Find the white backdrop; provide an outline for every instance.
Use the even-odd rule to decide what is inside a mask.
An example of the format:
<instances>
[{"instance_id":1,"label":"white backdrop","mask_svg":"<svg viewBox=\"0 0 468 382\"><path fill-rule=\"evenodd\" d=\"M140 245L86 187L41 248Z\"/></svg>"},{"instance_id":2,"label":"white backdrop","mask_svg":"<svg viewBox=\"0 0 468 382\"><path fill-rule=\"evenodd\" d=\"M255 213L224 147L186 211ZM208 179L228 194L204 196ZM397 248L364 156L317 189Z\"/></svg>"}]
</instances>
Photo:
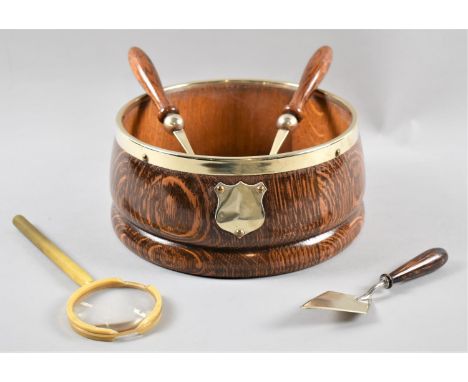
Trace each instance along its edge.
<instances>
[{"instance_id":1,"label":"white backdrop","mask_svg":"<svg viewBox=\"0 0 468 382\"><path fill-rule=\"evenodd\" d=\"M459 31L48 31L0 31L0 130L1 134L0 235L1 320L2 328L0 351L458 351L467 349L466 147L467 105L466 32ZM316 267L287 275L251 280L216 280L185 275L159 268L135 256L116 239L110 223L109 163L117 110L128 100L142 92L127 65L127 49L134 44L143 47L154 59L165 85L195 80L227 78L257 78L297 82L310 54L323 43L334 47L334 63L322 86L351 102L358 111L366 166L366 222L360 235L342 254ZM97 278L114 276L155 284L165 296L164 317L154 333L141 339L110 344L89 341L70 331L63 307L75 285L15 230L10 221L16 213L23 213ZM381 274L434 245L448 249L450 259L446 266L432 275L398 286L377 297L369 315L345 321L327 312L299 310L301 303L327 289L359 294Z\"/></svg>"}]
</instances>

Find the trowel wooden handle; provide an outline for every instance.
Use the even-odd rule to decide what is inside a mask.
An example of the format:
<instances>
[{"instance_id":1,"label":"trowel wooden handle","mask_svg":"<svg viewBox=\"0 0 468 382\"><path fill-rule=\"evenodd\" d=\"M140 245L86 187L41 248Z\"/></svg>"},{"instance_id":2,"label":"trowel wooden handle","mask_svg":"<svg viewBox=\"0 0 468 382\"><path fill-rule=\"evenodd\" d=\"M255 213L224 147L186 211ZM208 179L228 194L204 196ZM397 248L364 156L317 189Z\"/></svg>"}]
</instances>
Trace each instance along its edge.
<instances>
[{"instance_id":1,"label":"trowel wooden handle","mask_svg":"<svg viewBox=\"0 0 468 382\"><path fill-rule=\"evenodd\" d=\"M442 267L448 261L448 254L443 248L433 248L428 250L427 250L399 267L390 273L382 276L389 277L391 282L390 285L402 281L408 281L428 274Z\"/></svg>"},{"instance_id":2,"label":"trowel wooden handle","mask_svg":"<svg viewBox=\"0 0 468 382\"><path fill-rule=\"evenodd\" d=\"M332 61L333 55L332 49L328 46L323 46L318 49L310 59L302 75L299 85L290 102L286 107L283 112L293 114L299 122L302 118L302 114L303 106L310 97L312 93L319 85L328 71Z\"/></svg>"},{"instance_id":3,"label":"trowel wooden handle","mask_svg":"<svg viewBox=\"0 0 468 382\"><path fill-rule=\"evenodd\" d=\"M135 76L141 85L154 102L158 109L158 118L161 123L163 123L166 116L170 113L179 114L177 108L171 105L166 96L160 79L156 69L150 58L149 58L144 51L137 47L133 47L129 50L128 57L130 66Z\"/></svg>"}]
</instances>

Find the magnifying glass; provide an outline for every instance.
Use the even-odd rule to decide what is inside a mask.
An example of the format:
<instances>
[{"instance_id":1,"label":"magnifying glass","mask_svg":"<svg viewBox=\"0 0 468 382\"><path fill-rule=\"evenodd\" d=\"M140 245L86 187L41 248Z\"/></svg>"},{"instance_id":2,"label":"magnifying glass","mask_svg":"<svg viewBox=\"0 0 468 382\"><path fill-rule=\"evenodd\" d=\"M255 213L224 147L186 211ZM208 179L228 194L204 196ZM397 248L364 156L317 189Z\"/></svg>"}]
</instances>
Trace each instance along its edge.
<instances>
[{"instance_id":1,"label":"magnifying glass","mask_svg":"<svg viewBox=\"0 0 468 382\"><path fill-rule=\"evenodd\" d=\"M13 224L40 250L76 283L81 287L69 297L66 307L67 316L72 327L77 333L90 339L104 341L112 341L120 337L146 333L156 325L161 317L162 307L162 298L158 290L153 286L123 280L119 278L111 278L95 280L82 268L69 257L27 220L22 215L18 215L13 218Z\"/></svg>"}]
</instances>

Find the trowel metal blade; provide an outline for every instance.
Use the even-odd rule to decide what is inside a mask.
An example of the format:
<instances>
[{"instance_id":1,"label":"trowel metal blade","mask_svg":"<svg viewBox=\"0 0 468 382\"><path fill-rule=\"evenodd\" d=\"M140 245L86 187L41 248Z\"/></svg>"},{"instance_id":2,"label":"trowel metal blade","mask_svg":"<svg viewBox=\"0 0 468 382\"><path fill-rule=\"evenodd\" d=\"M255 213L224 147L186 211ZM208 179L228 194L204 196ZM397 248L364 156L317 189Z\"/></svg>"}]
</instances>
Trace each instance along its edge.
<instances>
[{"instance_id":1,"label":"trowel metal blade","mask_svg":"<svg viewBox=\"0 0 468 382\"><path fill-rule=\"evenodd\" d=\"M311 309L321 309L339 311L363 314L367 314L369 306L369 301L361 301L357 300L355 296L350 295L338 292L328 291L310 300L301 306L304 308Z\"/></svg>"}]
</instances>

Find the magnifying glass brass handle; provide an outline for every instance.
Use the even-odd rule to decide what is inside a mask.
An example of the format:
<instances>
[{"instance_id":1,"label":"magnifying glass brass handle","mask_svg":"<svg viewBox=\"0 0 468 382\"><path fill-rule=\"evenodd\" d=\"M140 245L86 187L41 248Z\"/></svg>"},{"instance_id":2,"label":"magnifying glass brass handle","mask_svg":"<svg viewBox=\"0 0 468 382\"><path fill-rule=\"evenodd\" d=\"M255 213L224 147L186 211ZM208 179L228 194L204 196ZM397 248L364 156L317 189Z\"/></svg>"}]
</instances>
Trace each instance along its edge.
<instances>
[{"instance_id":1,"label":"magnifying glass brass handle","mask_svg":"<svg viewBox=\"0 0 468 382\"><path fill-rule=\"evenodd\" d=\"M104 341L112 341L120 337L135 334L144 334L154 327L158 322L161 316L162 308L162 298L160 293L154 286L122 280L118 278L111 278L99 280L95 280L82 268L70 258L25 218L24 216L18 215L13 218L13 223L18 229L25 236L40 250L74 281L81 287L71 295L68 301L66 310L69 321L73 329L79 334L90 339ZM81 304L81 299L88 297L91 293L110 288L131 288L140 290L146 292L151 296L155 303L151 310L144 314L138 312L142 319L137 321L132 322L131 326L126 325L122 328L113 328L109 322L104 321L102 325L89 323L80 318L79 314L75 311L75 307ZM92 304L84 305L93 308Z\"/></svg>"},{"instance_id":2,"label":"magnifying glass brass handle","mask_svg":"<svg viewBox=\"0 0 468 382\"><path fill-rule=\"evenodd\" d=\"M20 232L26 237L42 252L76 283L80 286L87 284L93 281L92 276L82 268L68 256L33 225L24 217L22 215L18 215L13 218L13 223Z\"/></svg>"}]
</instances>

